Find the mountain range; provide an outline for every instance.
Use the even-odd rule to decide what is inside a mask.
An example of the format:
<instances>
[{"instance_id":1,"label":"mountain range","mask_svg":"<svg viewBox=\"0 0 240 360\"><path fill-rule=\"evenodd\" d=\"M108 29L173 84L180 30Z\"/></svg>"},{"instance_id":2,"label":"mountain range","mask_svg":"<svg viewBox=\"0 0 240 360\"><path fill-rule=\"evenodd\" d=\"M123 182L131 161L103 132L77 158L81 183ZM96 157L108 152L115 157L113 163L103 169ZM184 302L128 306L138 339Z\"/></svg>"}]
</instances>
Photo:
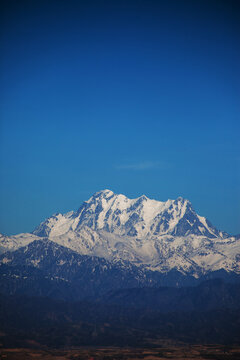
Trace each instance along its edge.
<instances>
[{"instance_id":1,"label":"mountain range","mask_svg":"<svg viewBox=\"0 0 240 360\"><path fill-rule=\"evenodd\" d=\"M0 236L0 253L13 252L35 241L50 241L55 243L82 255L104 259L110 263L120 262L143 269L167 274L171 271L176 271L182 274L197 277L216 271L223 270L227 272L240 273L240 237L230 235L217 229L204 217L197 214L189 201L180 197L175 200L168 200L164 202L149 199L144 195L134 199L130 199L121 194L115 194L109 190L104 190L94 194L89 200L84 202L76 212L72 211L65 214L58 213L50 217L36 227L33 232L11 236ZM2 254L1 263L10 263L10 259ZM38 268L39 260L36 258L32 265Z\"/></svg>"},{"instance_id":2,"label":"mountain range","mask_svg":"<svg viewBox=\"0 0 240 360\"><path fill-rule=\"evenodd\" d=\"M232 236L215 228L206 218L197 214L189 201L181 198L164 202L148 199L145 195L133 200L123 195L118 195L109 190L104 190L96 193L77 210L63 214L55 214L37 226L33 232L9 236L0 235L0 347L34 347L123 346L152 346L165 340L195 343L239 344L240 256L240 236Z\"/></svg>"},{"instance_id":3,"label":"mountain range","mask_svg":"<svg viewBox=\"0 0 240 360\"><path fill-rule=\"evenodd\" d=\"M42 297L32 297L20 295L11 296L7 295L0 295L0 346L21 348L35 347L64 348L86 346L110 346L153 347L171 343L216 344L240 345L240 339L239 284L227 284L218 280L211 280L191 288L171 288L149 289L149 288L121 290L109 293L93 302L82 301L70 302ZM239 349L235 357L222 357L215 353L213 358L226 359L224 358L239 359ZM76 357L83 359L87 357Z\"/></svg>"}]
</instances>

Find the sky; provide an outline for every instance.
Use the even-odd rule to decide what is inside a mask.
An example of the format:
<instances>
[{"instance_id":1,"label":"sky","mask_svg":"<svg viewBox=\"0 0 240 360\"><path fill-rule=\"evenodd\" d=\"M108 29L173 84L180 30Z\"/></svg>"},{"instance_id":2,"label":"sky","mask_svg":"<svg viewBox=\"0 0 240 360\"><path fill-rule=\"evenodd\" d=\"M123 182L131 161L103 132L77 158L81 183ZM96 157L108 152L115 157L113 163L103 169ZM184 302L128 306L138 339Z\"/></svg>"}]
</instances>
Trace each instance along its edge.
<instances>
[{"instance_id":1,"label":"sky","mask_svg":"<svg viewBox=\"0 0 240 360\"><path fill-rule=\"evenodd\" d=\"M30 232L43 220L55 213L75 210L94 193L106 188L133 198L144 194L150 198L163 201L181 196L191 201L196 211L207 218L218 228L233 234L240 233L240 110L239 106L240 84L240 38L240 1L226 0L177 0L99 1L51 0L20 1L4 0L1 3L0 80L0 233L10 235L22 232Z\"/></svg>"}]
</instances>

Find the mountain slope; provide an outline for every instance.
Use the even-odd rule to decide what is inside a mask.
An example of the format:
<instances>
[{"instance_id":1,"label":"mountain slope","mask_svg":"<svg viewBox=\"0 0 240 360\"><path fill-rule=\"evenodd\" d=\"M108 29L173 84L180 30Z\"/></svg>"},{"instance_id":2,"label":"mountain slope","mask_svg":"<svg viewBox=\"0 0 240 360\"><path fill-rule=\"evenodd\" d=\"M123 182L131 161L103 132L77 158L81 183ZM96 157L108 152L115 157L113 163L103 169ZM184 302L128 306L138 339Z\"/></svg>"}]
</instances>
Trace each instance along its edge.
<instances>
[{"instance_id":1,"label":"mountain slope","mask_svg":"<svg viewBox=\"0 0 240 360\"><path fill-rule=\"evenodd\" d=\"M240 282L240 276L234 273L228 273L224 271L218 272L213 272L197 279L190 275L185 275L173 270L166 273L162 273L155 271L151 271L142 266L135 266L131 263L120 260L110 262L102 258L84 255L81 255L67 248L46 239L37 240L15 251L5 253L0 256L0 286L1 292L8 295L21 294L32 296L46 296L53 298L74 301L87 298L94 300L105 293L112 291L133 288L168 286L179 287L189 285L196 285L202 281L221 277L230 282Z\"/></svg>"},{"instance_id":2,"label":"mountain slope","mask_svg":"<svg viewBox=\"0 0 240 360\"><path fill-rule=\"evenodd\" d=\"M5 253L0 256L0 271L1 277L0 282L1 292L8 294L15 294L17 293L38 296L48 296L67 300L80 299L91 296L93 297L113 289L129 288L130 287L152 286L159 283L158 278L155 274L135 266L128 262L116 261L113 263L101 258L79 254L73 251L48 240L37 240L15 251Z\"/></svg>"},{"instance_id":3,"label":"mountain slope","mask_svg":"<svg viewBox=\"0 0 240 360\"><path fill-rule=\"evenodd\" d=\"M122 236L136 236L140 238L159 235L165 235L186 236L190 234L195 235L205 236L209 238L224 237L228 236L214 228L208 220L196 214L190 202L180 197L175 200L170 200L163 202L149 199L144 195L136 199L129 199L122 194L118 195L109 190L104 190L94 194L88 201L84 202L77 212L71 212L64 215L58 214L48 219L33 231L34 235L52 237L61 235L71 230L78 232L84 225L94 230L102 230Z\"/></svg>"},{"instance_id":4,"label":"mountain slope","mask_svg":"<svg viewBox=\"0 0 240 360\"><path fill-rule=\"evenodd\" d=\"M197 214L189 201L181 198L164 202L148 199L145 195L135 199L129 199L123 195L118 195L109 190L104 190L94 194L88 201L82 204L78 211L65 214L56 214L40 224L31 235L25 234L29 242L43 237L51 240L58 244L71 249L80 254L84 255L101 257L111 262L117 260L128 261L137 266L144 266L149 269L166 273L172 270L179 271L184 274L190 274L198 277L205 273L222 269L229 271L240 272L240 240L216 229L207 219ZM9 237L2 240L2 251L16 249L16 239ZM19 241L19 247L26 244Z\"/></svg>"},{"instance_id":5,"label":"mountain slope","mask_svg":"<svg viewBox=\"0 0 240 360\"><path fill-rule=\"evenodd\" d=\"M2 234L0 234L0 254L5 252L8 251L14 251L21 247L25 246L32 242L41 238L33 234L29 233L24 233L20 234L11 236L5 236Z\"/></svg>"}]
</instances>

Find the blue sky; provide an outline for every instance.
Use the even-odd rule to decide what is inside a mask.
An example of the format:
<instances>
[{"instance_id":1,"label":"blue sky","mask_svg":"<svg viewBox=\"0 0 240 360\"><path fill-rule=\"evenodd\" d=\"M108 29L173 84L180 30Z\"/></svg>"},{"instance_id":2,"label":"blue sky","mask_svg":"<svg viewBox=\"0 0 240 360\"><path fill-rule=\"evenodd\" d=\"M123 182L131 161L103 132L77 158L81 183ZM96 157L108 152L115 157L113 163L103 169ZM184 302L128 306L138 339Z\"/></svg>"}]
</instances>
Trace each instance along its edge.
<instances>
[{"instance_id":1,"label":"blue sky","mask_svg":"<svg viewBox=\"0 0 240 360\"><path fill-rule=\"evenodd\" d=\"M137 1L90 1L59 0L41 1L18 1L6 0L1 2L1 37L0 170L0 232L6 234L32 231L40 222L54 213L75 210L96 191L107 188L130 197L137 197L143 194L161 201L182 196L190 200L198 213L207 217L215 226L232 234L240 233L240 179L239 62L239 2L230 0L168 1L141 0Z\"/></svg>"}]
</instances>

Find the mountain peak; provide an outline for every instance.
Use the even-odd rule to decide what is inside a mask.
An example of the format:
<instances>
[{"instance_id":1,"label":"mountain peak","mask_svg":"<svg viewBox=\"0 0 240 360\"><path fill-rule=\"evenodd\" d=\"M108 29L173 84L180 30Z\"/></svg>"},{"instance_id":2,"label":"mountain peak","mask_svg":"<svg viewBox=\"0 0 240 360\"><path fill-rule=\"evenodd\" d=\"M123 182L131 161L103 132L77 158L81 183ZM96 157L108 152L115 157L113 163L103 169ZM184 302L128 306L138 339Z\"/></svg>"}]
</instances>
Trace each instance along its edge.
<instances>
[{"instance_id":1,"label":"mountain peak","mask_svg":"<svg viewBox=\"0 0 240 360\"><path fill-rule=\"evenodd\" d=\"M175 199L177 200L174 200L175 205L176 204L180 203L181 205L186 204L192 205L191 204L191 202L187 199L184 198L180 196Z\"/></svg>"},{"instance_id":2,"label":"mountain peak","mask_svg":"<svg viewBox=\"0 0 240 360\"><path fill-rule=\"evenodd\" d=\"M149 200L149 198L145 195L144 194L140 196L139 199L144 200Z\"/></svg>"},{"instance_id":3,"label":"mountain peak","mask_svg":"<svg viewBox=\"0 0 240 360\"><path fill-rule=\"evenodd\" d=\"M132 199L120 194L115 194L110 190L106 189L98 192L82 204L78 211L54 215L43 222L34 230L33 234L20 235L11 239L1 238L1 243L3 248L15 249L20 246L27 245L33 241L44 237L84 255L92 255L109 259L119 259L131 261L137 264L147 264L152 268L159 268L162 272L175 267L184 271L198 271L199 267L208 270L214 263L217 269L221 266L228 270L238 268L234 258L227 258L223 250L225 245L228 246L230 257L234 254L237 240L228 237L228 234L220 232L205 218L197 214L188 200L180 197L174 200L160 201L150 199L145 195ZM51 243L44 243L46 248L51 247Z\"/></svg>"},{"instance_id":4,"label":"mountain peak","mask_svg":"<svg viewBox=\"0 0 240 360\"><path fill-rule=\"evenodd\" d=\"M108 189L103 189L105 190L101 190L95 193L96 194L113 195L114 195L114 192L112 190Z\"/></svg>"},{"instance_id":5,"label":"mountain peak","mask_svg":"<svg viewBox=\"0 0 240 360\"><path fill-rule=\"evenodd\" d=\"M93 197L94 198L98 198L102 197L107 198L112 197L114 194L115 196L114 192L108 189L104 189L94 193L92 197L90 199Z\"/></svg>"},{"instance_id":6,"label":"mountain peak","mask_svg":"<svg viewBox=\"0 0 240 360\"><path fill-rule=\"evenodd\" d=\"M146 194L134 199L130 199L121 194L114 194L114 192L108 189L104 189L95 193L91 198L83 203L77 212L57 216L53 216L40 225L34 232L35 235L52 237L65 235L70 231L79 233L84 226L94 231L99 231L103 230L107 232L118 236L133 237L140 239L145 239L162 235L185 236L192 235L205 236L211 238L222 237L221 233L210 224L205 218L198 215L194 210L189 200L179 197L175 200L168 200L165 202L149 199Z\"/></svg>"},{"instance_id":7,"label":"mountain peak","mask_svg":"<svg viewBox=\"0 0 240 360\"><path fill-rule=\"evenodd\" d=\"M179 196L176 200L177 201L184 202L186 199L182 198L184 197ZM188 201L189 200L187 200L187 201Z\"/></svg>"}]
</instances>

